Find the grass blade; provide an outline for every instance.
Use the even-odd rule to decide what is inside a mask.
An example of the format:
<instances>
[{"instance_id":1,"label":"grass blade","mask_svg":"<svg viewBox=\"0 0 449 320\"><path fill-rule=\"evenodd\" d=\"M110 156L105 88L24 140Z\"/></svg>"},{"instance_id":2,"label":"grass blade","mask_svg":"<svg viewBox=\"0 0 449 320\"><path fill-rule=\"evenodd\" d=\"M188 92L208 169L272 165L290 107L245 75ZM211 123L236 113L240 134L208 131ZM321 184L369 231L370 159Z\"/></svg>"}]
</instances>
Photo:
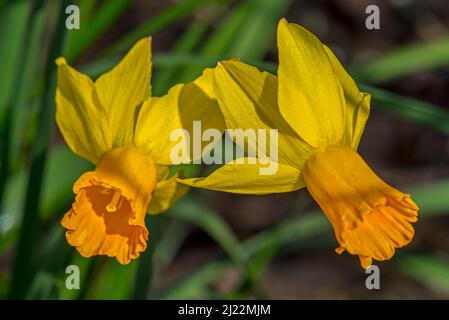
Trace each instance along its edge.
<instances>
[{"instance_id":1,"label":"grass blade","mask_svg":"<svg viewBox=\"0 0 449 320\"><path fill-rule=\"evenodd\" d=\"M226 223L221 217L211 210L205 207L198 202L189 198L183 198L179 204L166 213L178 219L181 219L200 227L212 237L229 256L233 262L244 270L248 270L250 267L250 262L247 255L242 249L238 241Z\"/></svg>"},{"instance_id":2,"label":"grass blade","mask_svg":"<svg viewBox=\"0 0 449 320\"><path fill-rule=\"evenodd\" d=\"M408 119L419 124L424 125L439 131L445 134L449 134L449 112L437 106L421 101L396 94L385 90L365 85L359 85L360 89L372 94L372 101L375 106L399 116L402 118Z\"/></svg>"},{"instance_id":3,"label":"grass blade","mask_svg":"<svg viewBox=\"0 0 449 320\"><path fill-rule=\"evenodd\" d=\"M250 1L251 7L250 14L245 21L243 26L233 41L232 45L228 48L227 54L235 56L245 60L258 60L263 59L268 51L273 45L276 28L278 22L292 2L292 0L280 0L276 1L268 0L254 0Z\"/></svg>"},{"instance_id":4,"label":"grass blade","mask_svg":"<svg viewBox=\"0 0 449 320\"><path fill-rule=\"evenodd\" d=\"M359 64L351 68L351 72L359 81L376 84L392 80L397 78L415 73L420 71L433 69L449 65L449 36L426 44L416 44L395 50L380 57L373 59L373 61Z\"/></svg>"},{"instance_id":5,"label":"grass blade","mask_svg":"<svg viewBox=\"0 0 449 320\"><path fill-rule=\"evenodd\" d=\"M414 256L410 255L400 256L398 260L399 271L404 274L421 283L425 286L445 293L449 298L449 259L441 257L426 255L418 255Z\"/></svg>"},{"instance_id":6,"label":"grass blade","mask_svg":"<svg viewBox=\"0 0 449 320\"><path fill-rule=\"evenodd\" d=\"M109 0L111 1L104 2L102 6L94 12L88 23L81 25L79 30L72 30L73 34L67 54L68 61L72 61L82 53L105 31L126 8L130 4L129 0Z\"/></svg>"},{"instance_id":7,"label":"grass blade","mask_svg":"<svg viewBox=\"0 0 449 320\"><path fill-rule=\"evenodd\" d=\"M2 72L2 77L0 77L0 124L3 123L7 108L13 91L14 81L20 61L20 53L22 49L26 32L28 22L28 18L32 7L32 2L23 0L22 0L8 2L0 20L0 69Z\"/></svg>"},{"instance_id":8,"label":"grass blade","mask_svg":"<svg viewBox=\"0 0 449 320\"><path fill-rule=\"evenodd\" d=\"M12 169L19 167L18 161L21 157L21 142L24 137L24 125L30 117L30 90L33 86L33 81L35 81L40 63L40 53L42 49L42 41L49 7L51 4L49 1L45 5L43 1L37 1L33 10L30 21L30 32L26 37L27 48L23 51L21 60L22 62L19 68L19 79L17 87L15 91L14 103L13 107L14 111L11 115L11 126L9 159Z\"/></svg>"},{"instance_id":9,"label":"grass blade","mask_svg":"<svg viewBox=\"0 0 449 320\"><path fill-rule=\"evenodd\" d=\"M42 108L40 112L38 131L39 133L33 146L31 164L24 211L17 250L17 255L14 262L12 283L11 288L11 297L19 299L25 297L31 279L35 269L35 265L33 259L33 254L37 235L38 215L38 211L41 193L40 192L44 173L48 147L53 126L54 104L54 93L56 85L56 68L54 60L62 54L66 29L63 27L65 19L64 10L60 9L58 13L58 17L55 34L53 39L49 57L47 61L46 84L46 88L42 103ZM69 0L64 0L61 4L63 9L69 4Z\"/></svg>"},{"instance_id":10,"label":"grass blade","mask_svg":"<svg viewBox=\"0 0 449 320\"><path fill-rule=\"evenodd\" d=\"M153 34L174 22L175 21L187 15L208 1L204 0L185 0L170 7L155 17L144 23L115 43L112 46L105 50L105 55L114 55L123 52L139 39Z\"/></svg>"},{"instance_id":11,"label":"grass blade","mask_svg":"<svg viewBox=\"0 0 449 320\"><path fill-rule=\"evenodd\" d=\"M133 299L138 299L140 300L148 298L149 292L151 287L154 270L153 256L156 249L159 241L160 233L160 222L161 216L155 216L151 217L147 215L146 220L146 224L149 231L150 229L150 233L147 250L143 253L137 262L138 266L137 273L134 286Z\"/></svg>"}]
</instances>

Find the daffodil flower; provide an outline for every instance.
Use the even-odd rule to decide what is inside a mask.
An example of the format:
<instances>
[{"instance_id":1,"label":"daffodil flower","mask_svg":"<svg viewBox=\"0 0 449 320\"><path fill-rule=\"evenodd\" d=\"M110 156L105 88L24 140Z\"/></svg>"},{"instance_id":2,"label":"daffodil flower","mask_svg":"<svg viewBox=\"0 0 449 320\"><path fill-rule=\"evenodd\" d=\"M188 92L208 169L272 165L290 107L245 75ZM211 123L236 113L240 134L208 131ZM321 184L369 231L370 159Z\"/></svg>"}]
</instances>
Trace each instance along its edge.
<instances>
[{"instance_id":1,"label":"daffodil flower","mask_svg":"<svg viewBox=\"0 0 449 320\"><path fill-rule=\"evenodd\" d=\"M302 27L282 19L278 26L277 36L279 57L278 77L237 61L220 62L214 74L214 88L228 128L278 128L278 171L272 176L259 175L260 163L253 164L249 161L240 164L235 160L224 165L207 177L180 180L191 186L244 194L263 194L285 192L306 187L333 226L338 244L337 253L347 252L359 256L362 267L366 268L372 264L372 260L386 260L393 256L396 248L403 247L411 241L414 235L412 223L417 221L418 208L409 195L401 192L382 181L370 168L356 151L369 114L370 95L359 91L356 85L330 49L324 45L311 33ZM256 142L247 138L250 148L257 148Z\"/></svg>"},{"instance_id":2,"label":"daffodil flower","mask_svg":"<svg viewBox=\"0 0 449 320\"><path fill-rule=\"evenodd\" d=\"M175 144L170 138L170 132L180 128L190 129L194 120L209 120L205 125L223 129L224 123L211 85L212 69L206 69L203 74L192 83L175 85L164 97L151 97L151 38L145 38L136 43L116 67L101 76L94 82L87 76L70 67L62 57L55 60L58 66L56 100L56 120L63 137L72 151L96 165L95 169L81 175L74 185L75 201L62 220L62 226L67 229L66 236L68 243L76 248L82 256L105 255L116 258L121 264L126 264L135 259L146 249L149 233L145 225L146 213L157 214L169 208L185 193L188 187L177 183L176 176L168 177L170 165L170 152Z\"/></svg>"}]
</instances>

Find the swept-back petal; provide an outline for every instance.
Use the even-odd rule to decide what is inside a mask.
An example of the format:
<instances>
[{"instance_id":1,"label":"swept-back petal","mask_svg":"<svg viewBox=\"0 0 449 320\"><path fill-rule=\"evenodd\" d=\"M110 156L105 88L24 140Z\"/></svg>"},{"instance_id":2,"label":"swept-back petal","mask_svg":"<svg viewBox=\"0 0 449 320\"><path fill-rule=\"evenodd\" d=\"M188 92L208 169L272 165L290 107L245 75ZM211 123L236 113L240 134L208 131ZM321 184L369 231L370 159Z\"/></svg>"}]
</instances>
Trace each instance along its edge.
<instances>
[{"instance_id":1,"label":"swept-back petal","mask_svg":"<svg viewBox=\"0 0 449 320\"><path fill-rule=\"evenodd\" d=\"M346 117L345 115L344 96L341 86L335 75L328 57L320 41L310 32L296 24L288 23L285 19L281 19L278 26L277 36L279 57L278 77L279 85L278 95L279 109L285 119L305 141L315 147L342 142Z\"/></svg>"},{"instance_id":2,"label":"swept-back petal","mask_svg":"<svg viewBox=\"0 0 449 320\"><path fill-rule=\"evenodd\" d=\"M331 63L334 71L343 89L345 98L346 116L345 134L344 139L344 144L349 146L355 150L357 149L362 134L370 111L370 97L371 99L370 93L360 92L356 84L350 75L346 71L336 56L327 46L323 45Z\"/></svg>"},{"instance_id":3,"label":"swept-back petal","mask_svg":"<svg viewBox=\"0 0 449 320\"><path fill-rule=\"evenodd\" d=\"M102 154L111 148L111 136L108 121L108 117L99 100L96 92L94 84L90 78L74 69L67 64L64 58L58 58L56 62L58 66L57 78L56 103L56 121L63 136L66 142L72 151L96 164Z\"/></svg>"},{"instance_id":4,"label":"swept-back petal","mask_svg":"<svg viewBox=\"0 0 449 320\"><path fill-rule=\"evenodd\" d=\"M118 146L129 145L133 140L134 126L137 115L137 111L142 102L151 96L151 70L152 66L151 55L151 36L138 41L120 62L110 71L104 74L97 79L95 84L99 98L108 115L111 130L113 139L113 146Z\"/></svg>"},{"instance_id":5,"label":"swept-back petal","mask_svg":"<svg viewBox=\"0 0 449 320\"><path fill-rule=\"evenodd\" d=\"M277 96L278 85L276 76L266 72L261 72L256 68L238 61L224 61L219 63L214 74L214 86L219 104L225 118L227 129L241 129L241 132L234 132L235 142L247 143L252 150L268 156L274 161L301 168L313 148L302 140L283 118L278 109ZM278 129L277 155L270 155L270 129ZM259 129L265 130L265 143L260 143L261 136L257 133ZM247 129L256 131L256 135L245 134ZM245 150L245 146L239 145Z\"/></svg>"},{"instance_id":6,"label":"swept-back petal","mask_svg":"<svg viewBox=\"0 0 449 320\"><path fill-rule=\"evenodd\" d=\"M212 69L206 69L201 76L194 81L186 84L179 84L171 88L167 95L159 98L151 98L144 103L140 111L137 121L135 136L135 142L138 147L143 149L150 154L157 164L164 165L173 165L170 155L174 147L180 143L178 139L173 138L173 133L180 131L184 141L194 143L189 143L189 151L190 160L193 160L191 148L195 142L201 140L201 137L193 137L194 133L194 121L199 121L201 126L197 128L197 134L210 128L217 129L218 133L223 133L225 125L223 117L217 103L212 87ZM209 143L208 141L200 143L202 148ZM198 153L198 158L202 155Z\"/></svg>"},{"instance_id":7,"label":"swept-back petal","mask_svg":"<svg viewBox=\"0 0 449 320\"><path fill-rule=\"evenodd\" d=\"M178 175L178 174L168 179L158 182L151 201L148 210L150 214L158 214L165 211L175 204L190 188L186 185L182 184L177 181Z\"/></svg>"},{"instance_id":8,"label":"swept-back petal","mask_svg":"<svg viewBox=\"0 0 449 320\"><path fill-rule=\"evenodd\" d=\"M288 165L272 162L271 161L263 164L257 161L257 158L241 158L232 161L222 166L207 177L201 178L179 179L179 181L190 186L232 193L261 195L264 194L288 192L304 187L304 183L301 175L301 171ZM260 174L264 170L271 170L273 174Z\"/></svg>"}]
</instances>

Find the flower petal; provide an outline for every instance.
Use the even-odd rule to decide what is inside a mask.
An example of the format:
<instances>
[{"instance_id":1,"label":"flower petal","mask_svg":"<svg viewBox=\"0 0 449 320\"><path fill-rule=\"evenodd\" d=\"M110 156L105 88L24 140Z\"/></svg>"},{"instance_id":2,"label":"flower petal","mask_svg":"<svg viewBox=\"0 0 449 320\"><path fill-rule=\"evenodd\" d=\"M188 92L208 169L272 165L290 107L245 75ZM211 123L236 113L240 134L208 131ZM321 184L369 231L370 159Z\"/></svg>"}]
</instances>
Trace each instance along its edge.
<instances>
[{"instance_id":1,"label":"flower petal","mask_svg":"<svg viewBox=\"0 0 449 320\"><path fill-rule=\"evenodd\" d=\"M151 95L151 70L152 66L151 57L151 37L140 39L119 63L110 71L104 74L97 79L95 84L99 98L107 113L113 138L113 146L119 146L128 145L133 141L134 123L136 116L137 107Z\"/></svg>"},{"instance_id":2,"label":"flower petal","mask_svg":"<svg viewBox=\"0 0 449 320\"><path fill-rule=\"evenodd\" d=\"M259 163L257 158L241 158L232 161L224 165L205 178L178 179L179 182L195 187L232 193L261 195L264 194L288 192L304 187L304 183L301 176L301 171L296 168L284 164L276 163L271 161L263 164ZM261 175L261 171L265 168L276 168L276 172L272 174L265 174Z\"/></svg>"},{"instance_id":3,"label":"flower petal","mask_svg":"<svg viewBox=\"0 0 449 320\"><path fill-rule=\"evenodd\" d=\"M356 84L349 74L346 71L336 56L327 46L323 45L331 63L334 71L337 77L340 82L344 92L346 109L346 128L344 141L346 145L350 146L356 151L370 111L370 99L371 97L369 93L360 92Z\"/></svg>"},{"instance_id":4,"label":"flower petal","mask_svg":"<svg viewBox=\"0 0 449 320\"><path fill-rule=\"evenodd\" d=\"M73 152L85 158L94 163L96 163L104 152L111 148L111 139L108 121L108 117L99 100L93 83L90 78L74 69L67 64L64 58L58 58L56 62L58 66L57 78L56 103L56 121L63 136L66 142Z\"/></svg>"},{"instance_id":5,"label":"flower petal","mask_svg":"<svg viewBox=\"0 0 449 320\"><path fill-rule=\"evenodd\" d=\"M289 23L284 19L279 22L277 35L279 56L278 78L279 84L278 99L280 111L285 119L305 141L315 147L339 143L343 140L345 121L345 108L343 91L339 82L336 78L328 57L320 41L310 32L298 25Z\"/></svg>"},{"instance_id":6,"label":"flower petal","mask_svg":"<svg viewBox=\"0 0 449 320\"><path fill-rule=\"evenodd\" d=\"M347 146L339 145L333 145L319 150L311 156L304 166L303 174L305 183L310 193L320 206L333 227L339 246L336 253L341 253L347 250L350 254L358 255L363 268L367 268L371 263L373 259L381 261L389 259L394 255L396 248L400 248L410 243L414 235L413 223L417 222L419 209L408 194L404 194L382 181L355 151Z\"/></svg>"},{"instance_id":7,"label":"flower petal","mask_svg":"<svg viewBox=\"0 0 449 320\"><path fill-rule=\"evenodd\" d=\"M148 210L150 214L158 214L167 210L177 202L189 189L189 187L177 181L178 175L176 175L166 180L160 181L157 185L151 201Z\"/></svg>"},{"instance_id":8,"label":"flower petal","mask_svg":"<svg viewBox=\"0 0 449 320\"><path fill-rule=\"evenodd\" d=\"M217 129L218 133L223 133L225 125L223 117L219 108L212 89L212 69L206 69L201 76L191 83L177 85L171 88L167 95L159 98L151 98L144 103L139 114L137 121L135 137L136 145L150 154L157 164L162 165L170 165L174 164L171 160L170 155L173 149L179 142L178 140L171 140L172 133L176 130L186 130L189 135L183 135L189 143L194 134L193 129L193 121L201 121L201 132L210 128ZM210 142L202 142L201 146L204 152L204 146Z\"/></svg>"},{"instance_id":9,"label":"flower petal","mask_svg":"<svg viewBox=\"0 0 449 320\"><path fill-rule=\"evenodd\" d=\"M76 201L70 211L66 214L61 222L62 226L67 229L66 236L68 243L76 248L83 257L90 257L96 255L106 255L110 257L115 257L122 264L128 264L132 259L136 259L147 247L148 232L143 221L130 225L129 221L133 212L130 207L130 202L123 199L119 210L111 215L106 209L111 196L105 193L104 189L95 186L80 190L76 197Z\"/></svg>"},{"instance_id":10,"label":"flower petal","mask_svg":"<svg viewBox=\"0 0 449 320\"><path fill-rule=\"evenodd\" d=\"M271 156L272 160L300 168L312 151L311 147L301 139L283 118L279 111L277 103L277 92L278 88L276 76L266 72L261 72L256 68L238 61L223 61L217 66L214 76L214 86L219 104L224 116L228 129L243 129L240 134L236 133L234 141L238 143L246 140L250 148L255 151L262 146L261 154ZM266 135L270 135L270 129L278 129L277 153L274 158L269 151L268 137L265 144L258 145L260 135L251 136L244 133L248 129L253 130L264 129ZM237 139L243 135L246 139ZM245 146L239 145L245 150Z\"/></svg>"}]
</instances>

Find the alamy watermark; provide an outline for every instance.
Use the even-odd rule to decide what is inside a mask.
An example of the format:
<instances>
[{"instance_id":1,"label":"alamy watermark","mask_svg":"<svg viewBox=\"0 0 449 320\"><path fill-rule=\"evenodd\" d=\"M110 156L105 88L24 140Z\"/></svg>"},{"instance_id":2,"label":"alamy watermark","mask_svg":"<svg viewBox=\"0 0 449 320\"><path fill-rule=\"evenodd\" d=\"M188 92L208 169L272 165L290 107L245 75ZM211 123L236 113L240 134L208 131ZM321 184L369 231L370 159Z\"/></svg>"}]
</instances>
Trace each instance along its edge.
<instances>
[{"instance_id":1,"label":"alamy watermark","mask_svg":"<svg viewBox=\"0 0 449 320\"><path fill-rule=\"evenodd\" d=\"M68 30L79 29L80 29L80 10L78 6L76 5L70 5L66 7L65 12L68 15L65 22L66 27Z\"/></svg>"},{"instance_id":2,"label":"alamy watermark","mask_svg":"<svg viewBox=\"0 0 449 320\"><path fill-rule=\"evenodd\" d=\"M65 273L69 275L66 278L65 285L67 289L72 290L76 290L80 289L80 271L78 266L74 265L68 265L66 268Z\"/></svg>"},{"instance_id":3,"label":"alamy watermark","mask_svg":"<svg viewBox=\"0 0 449 320\"><path fill-rule=\"evenodd\" d=\"M365 12L368 15L365 21L365 25L368 30L379 30L380 28L380 10L378 6L374 5L370 5L366 7Z\"/></svg>"},{"instance_id":4,"label":"alamy watermark","mask_svg":"<svg viewBox=\"0 0 449 320\"><path fill-rule=\"evenodd\" d=\"M370 265L365 271L366 274L371 274L366 278L365 283L365 287L369 290L374 290L372 289L379 290L380 288L380 270L378 266L374 265Z\"/></svg>"},{"instance_id":5,"label":"alamy watermark","mask_svg":"<svg viewBox=\"0 0 449 320\"><path fill-rule=\"evenodd\" d=\"M226 129L224 136L224 146L218 142L222 140L223 132L215 128L209 128L203 131L201 127L201 121L193 121L192 137L188 130L179 128L172 131L170 136L170 140L176 143L172 149L170 155L171 164L184 164L188 163L201 164L223 164L232 161L236 164L259 164L259 175L272 175L276 174L278 167L278 129ZM234 142L237 147L238 148L234 148ZM203 146L204 142L208 145Z\"/></svg>"}]
</instances>

